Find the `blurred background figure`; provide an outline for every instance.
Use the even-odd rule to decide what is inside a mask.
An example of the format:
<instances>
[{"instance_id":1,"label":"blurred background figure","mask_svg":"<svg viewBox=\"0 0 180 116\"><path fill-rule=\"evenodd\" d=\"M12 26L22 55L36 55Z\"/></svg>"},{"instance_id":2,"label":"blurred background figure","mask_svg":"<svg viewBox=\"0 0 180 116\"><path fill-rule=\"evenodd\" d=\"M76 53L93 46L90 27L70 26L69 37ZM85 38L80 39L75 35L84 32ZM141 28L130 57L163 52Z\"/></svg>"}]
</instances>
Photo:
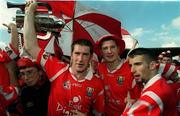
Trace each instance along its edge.
<instances>
[{"instance_id":1,"label":"blurred background figure","mask_svg":"<svg viewBox=\"0 0 180 116\"><path fill-rule=\"evenodd\" d=\"M180 66L180 62L178 60L174 59L172 62L172 64L176 66Z\"/></svg>"},{"instance_id":2,"label":"blurred background figure","mask_svg":"<svg viewBox=\"0 0 180 116\"><path fill-rule=\"evenodd\" d=\"M168 50L168 51L160 53L163 55L162 62L163 63L172 63L172 58L171 51Z\"/></svg>"},{"instance_id":3,"label":"blurred background figure","mask_svg":"<svg viewBox=\"0 0 180 116\"><path fill-rule=\"evenodd\" d=\"M159 54L157 61L158 63L162 63L163 55L161 54Z\"/></svg>"},{"instance_id":4,"label":"blurred background figure","mask_svg":"<svg viewBox=\"0 0 180 116\"><path fill-rule=\"evenodd\" d=\"M22 80L24 83L21 88L21 92L20 99L23 106L23 111L25 116L45 116L47 112L48 103L48 99L50 87L50 84L46 77L44 72L37 66L35 62L28 57L21 57L17 62L17 63L19 70L19 77L22 83Z\"/></svg>"}]
</instances>

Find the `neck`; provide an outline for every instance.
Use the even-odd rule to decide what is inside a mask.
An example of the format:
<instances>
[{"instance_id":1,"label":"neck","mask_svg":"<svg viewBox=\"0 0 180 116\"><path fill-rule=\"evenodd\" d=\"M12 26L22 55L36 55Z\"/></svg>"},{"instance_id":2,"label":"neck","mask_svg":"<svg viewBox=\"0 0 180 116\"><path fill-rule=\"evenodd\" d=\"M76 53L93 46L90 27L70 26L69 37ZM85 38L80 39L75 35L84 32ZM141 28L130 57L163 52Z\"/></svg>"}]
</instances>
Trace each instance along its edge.
<instances>
[{"instance_id":1,"label":"neck","mask_svg":"<svg viewBox=\"0 0 180 116\"><path fill-rule=\"evenodd\" d=\"M115 61L111 62L107 62L107 68L111 71L112 71L117 68L118 65L120 64L121 60L120 58L116 59Z\"/></svg>"},{"instance_id":2,"label":"neck","mask_svg":"<svg viewBox=\"0 0 180 116\"><path fill-rule=\"evenodd\" d=\"M77 80L81 80L85 79L86 75L87 75L88 71L86 70L82 72L79 72L72 69L72 73L75 77Z\"/></svg>"},{"instance_id":3,"label":"neck","mask_svg":"<svg viewBox=\"0 0 180 116\"><path fill-rule=\"evenodd\" d=\"M148 76L147 80L143 81L146 83L158 74L157 70L153 70L155 71L151 71L148 75Z\"/></svg>"}]
</instances>

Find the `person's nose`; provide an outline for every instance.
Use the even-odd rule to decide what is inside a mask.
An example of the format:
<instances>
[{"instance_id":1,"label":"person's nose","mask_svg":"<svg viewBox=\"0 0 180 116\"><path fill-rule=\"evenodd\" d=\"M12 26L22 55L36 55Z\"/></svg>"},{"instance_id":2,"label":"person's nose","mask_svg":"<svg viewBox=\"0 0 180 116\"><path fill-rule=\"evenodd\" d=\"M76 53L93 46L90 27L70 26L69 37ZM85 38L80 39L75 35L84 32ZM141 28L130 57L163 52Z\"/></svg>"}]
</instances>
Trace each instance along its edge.
<instances>
[{"instance_id":1,"label":"person's nose","mask_svg":"<svg viewBox=\"0 0 180 116\"><path fill-rule=\"evenodd\" d=\"M78 61L83 61L83 56L84 55L80 54L78 59L80 60Z\"/></svg>"},{"instance_id":2,"label":"person's nose","mask_svg":"<svg viewBox=\"0 0 180 116\"><path fill-rule=\"evenodd\" d=\"M135 73L135 69L134 66L131 66L131 72L134 73Z\"/></svg>"},{"instance_id":3,"label":"person's nose","mask_svg":"<svg viewBox=\"0 0 180 116\"><path fill-rule=\"evenodd\" d=\"M113 50L109 47L107 50L108 53L111 53L112 51Z\"/></svg>"},{"instance_id":4,"label":"person's nose","mask_svg":"<svg viewBox=\"0 0 180 116\"><path fill-rule=\"evenodd\" d=\"M29 76L26 74L24 74L24 79L25 81L29 80Z\"/></svg>"}]
</instances>

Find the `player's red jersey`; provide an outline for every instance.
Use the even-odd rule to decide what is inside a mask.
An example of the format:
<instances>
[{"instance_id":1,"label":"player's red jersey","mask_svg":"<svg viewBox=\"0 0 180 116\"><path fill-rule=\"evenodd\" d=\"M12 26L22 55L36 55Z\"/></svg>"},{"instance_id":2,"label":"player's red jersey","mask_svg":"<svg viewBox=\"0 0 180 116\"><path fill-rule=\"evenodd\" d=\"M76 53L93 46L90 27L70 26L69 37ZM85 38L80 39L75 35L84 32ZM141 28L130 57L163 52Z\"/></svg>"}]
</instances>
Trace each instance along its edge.
<instances>
[{"instance_id":1,"label":"player's red jersey","mask_svg":"<svg viewBox=\"0 0 180 116\"><path fill-rule=\"evenodd\" d=\"M9 75L10 77L8 70L5 65L5 63L7 63L11 61L11 60L16 58L18 56L19 52L13 48L14 47L10 44L7 46L6 46L4 50L0 50L0 72L1 76L0 81L0 113L2 116L5 115L3 116L9 115L7 111L6 112L6 107L10 104L14 102L18 96L18 89L16 87L12 86L10 86L10 79Z\"/></svg>"},{"instance_id":2,"label":"player's red jersey","mask_svg":"<svg viewBox=\"0 0 180 116\"><path fill-rule=\"evenodd\" d=\"M124 111L123 116L131 115L136 116L148 116L146 115L153 116L177 116L177 110L176 106L177 104L177 100L176 96L173 91L171 87L167 84L166 80L158 74L157 75L147 82L143 89L140 97L131 107L131 108Z\"/></svg>"},{"instance_id":3,"label":"player's red jersey","mask_svg":"<svg viewBox=\"0 0 180 116\"><path fill-rule=\"evenodd\" d=\"M19 93L19 91L17 87L13 86L0 86L0 112L1 116L7 116L8 114L8 112L6 110L7 106L14 102L17 98Z\"/></svg>"},{"instance_id":4,"label":"player's red jersey","mask_svg":"<svg viewBox=\"0 0 180 116\"><path fill-rule=\"evenodd\" d=\"M84 113L89 113L91 108L99 112L104 112L104 92L103 85L100 79L93 75L93 74L90 70L84 80L79 81L75 78L71 72L71 68L69 68L69 65L59 61L58 59L47 54L42 50L40 51L38 58L38 63L41 63L48 77L51 82L51 87L49 99L48 110L48 115L51 116L72 115L71 109L72 110L77 110Z\"/></svg>"},{"instance_id":5,"label":"player's red jersey","mask_svg":"<svg viewBox=\"0 0 180 116\"><path fill-rule=\"evenodd\" d=\"M8 62L17 57L19 53L17 50L16 51L10 43L9 45L5 47L5 49L0 51L0 62L2 62L3 63Z\"/></svg>"},{"instance_id":6,"label":"player's red jersey","mask_svg":"<svg viewBox=\"0 0 180 116\"><path fill-rule=\"evenodd\" d=\"M119 66L114 70L110 72L110 70L109 72L105 63L103 63L103 62L98 65L98 71L99 75L101 75L103 80L105 91L105 112L107 116L120 116L123 112L126 105L126 99L129 94L132 99L137 99L140 95L141 90L137 89L136 83L132 76L129 65L127 64L129 63L124 60L122 60Z\"/></svg>"},{"instance_id":7,"label":"player's red jersey","mask_svg":"<svg viewBox=\"0 0 180 116\"><path fill-rule=\"evenodd\" d=\"M1 73L0 82L0 86L9 86L10 84L10 77L8 76L10 76L7 68L6 67L4 63L0 63L0 75Z\"/></svg>"},{"instance_id":8,"label":"player's red jersey","mask_svg":"<svg viewBox=\"0 0 180 116\"><path fill-rule=\"evenodd\" d=\"M9 86L10 84L10 80L9 75L10 77L8 70L5 65L5 63L7 63L18 56L18 51L15 50L11 45L11 43L9 46L5 47L5 50L1 50L0 53L0 72L1 76L0 81L0 86Z\"/></svg>"},{"instance_id":9,"label":"player's red jersey","mask_svg":"<svg viewBox=\"0 0 180 116\"><path fill-rule=\"evenodd\" d=\"M177 104L178 102L177 107L179 116L180 116L180 83L169 83L169 84L172 88L176 94L177 96Z\"/></svg>"}]
</instances>

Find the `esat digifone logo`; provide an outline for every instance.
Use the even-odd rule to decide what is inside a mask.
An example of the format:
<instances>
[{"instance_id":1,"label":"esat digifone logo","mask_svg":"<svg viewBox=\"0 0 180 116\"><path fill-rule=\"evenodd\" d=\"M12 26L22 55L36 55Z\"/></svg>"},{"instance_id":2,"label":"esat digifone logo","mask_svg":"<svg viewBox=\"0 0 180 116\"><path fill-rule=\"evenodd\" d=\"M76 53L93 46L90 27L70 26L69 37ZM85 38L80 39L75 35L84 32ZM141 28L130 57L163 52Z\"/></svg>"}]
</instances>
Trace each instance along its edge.
<instances>
[{"instance_id":1,"label":"esat digifone logo","mask_svg":"<svg viewBox=\"0 0 180 116\"><path fill-rule=\"evenodd\" d=\"M123 76L118 76L117 81L118 84L121 85L123 84L124 80Z\"/></svg>"},{"instance_id":2,"label":"esat digifone logo","mask_svg":"<svg viewBox=\"0 0 180 116\"><path fill-rule=\"evenodd\" d=\"M91 87L87 87L86 91L87 89L87 96L91 97L94 90L95 89Z\"/></svg>"}]
</instances>

